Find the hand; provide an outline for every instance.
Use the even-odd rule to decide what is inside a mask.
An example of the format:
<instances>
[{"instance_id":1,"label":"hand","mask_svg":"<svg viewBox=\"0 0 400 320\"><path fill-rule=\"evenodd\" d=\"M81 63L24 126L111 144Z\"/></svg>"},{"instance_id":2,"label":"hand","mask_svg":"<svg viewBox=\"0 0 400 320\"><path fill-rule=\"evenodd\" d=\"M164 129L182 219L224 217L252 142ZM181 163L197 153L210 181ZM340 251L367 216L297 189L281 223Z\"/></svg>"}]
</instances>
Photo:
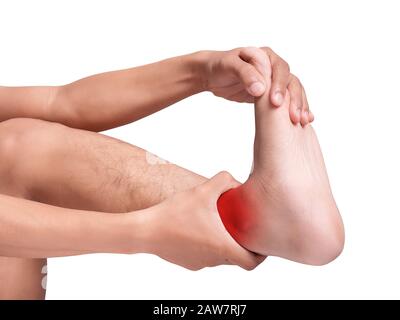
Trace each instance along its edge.
<instances>
[{"instance_id":1,"label":"hand","mask_svg":"<svg viewBox=\"0 0 400 320\"><path fill-rule=\"evenodd\" d=\"M314 120L314 116L310 110L308 102L304 88L299 79L290 72L290 68L287 62L278 55L269 47L262 47L261 49L267 54L270 60L272 71L272 82L270 92L270 101L276 106L281 106L284 101L284 97L287 91L289 92L290 98L289 114L292 122L296 124L300 122L303 126L313 121Z\"/></svg>"},{"instance_id":2,"label":"hand","mask_svg":"<svg viewBox=\"0 0 400 320\"><path fill-rule=\"evenodd\" d=\"M303 86L297 77L290 73L289 65L271 49L267 47L258 48L254 47L246 47L242 48L238 48L228 51L206 51L207 54L204 80L206 90L210 91L215 95L233 101L254 103L254 97L262 96L266 88L265 77L266 66L269 58L272 68L272 83L270 100L273 104L278 107L282 104L287 90L288 90L291 98L291 103L289 111L291 120L295 124L300 123L304 125L314 120L314 115L310 112L309 107Z\"/></svg>"},{"instance_id":3,"label":"hand","mask_svg":"<svg viewBox=\"0 0 400 320\"><path fill-rule=\"evenodd\" d=\"M249 252L239 245L230 235L225 228L218 213L216 203L220 195L226 191L240 184L228 173L222 172L203 184L191 190L177 194L157 206L157 210L150 212L147 220L150 231L151 245L147 251L175 264L179 265L191 270L198 270L203 268L226 264L238 265L247 270L252 270L266 258Z\"/></svg>"}]
</instances>

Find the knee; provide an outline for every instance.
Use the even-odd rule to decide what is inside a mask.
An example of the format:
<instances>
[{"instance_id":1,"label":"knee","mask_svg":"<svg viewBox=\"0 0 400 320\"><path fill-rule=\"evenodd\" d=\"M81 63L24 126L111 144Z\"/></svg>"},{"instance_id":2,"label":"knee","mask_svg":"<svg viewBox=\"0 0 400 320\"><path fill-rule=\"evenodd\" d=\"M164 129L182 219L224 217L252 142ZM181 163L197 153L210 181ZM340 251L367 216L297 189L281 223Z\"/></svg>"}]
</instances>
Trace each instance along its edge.
<instances>
[{"instance_id":1,"label":"knee","mask_svg":"<svg viewBox=\"0 0 400 320\"><path fill-rule=\"evenodd\" d=\"M37 152L43 151L43 146L52 142L57 135L60 135L63 126L58 124L35 119L23 118L16 118L0 122L0 148L1 170L7 172L16 166L21 160L30 162L28 161L32 158L29 156Z\"/></svg>"}]
</instances>

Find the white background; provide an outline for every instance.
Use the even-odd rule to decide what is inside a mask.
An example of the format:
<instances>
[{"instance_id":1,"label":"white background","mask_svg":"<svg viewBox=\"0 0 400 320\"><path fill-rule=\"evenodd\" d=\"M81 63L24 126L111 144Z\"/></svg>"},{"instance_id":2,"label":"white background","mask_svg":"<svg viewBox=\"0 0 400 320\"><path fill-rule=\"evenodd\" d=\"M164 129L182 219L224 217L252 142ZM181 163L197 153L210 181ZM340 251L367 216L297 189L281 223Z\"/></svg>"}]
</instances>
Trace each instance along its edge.
<instances>
[{"instance_id":1,"label":"white background","mask_svg":"<svg viewBox=\"0 0 400 320\"><path fill-rule=\"evenodd\" d=\"M398 1L226 1L21 1L0 1L0 84L7 85L63 84L94 73L135 66L202 49L226 50L239 46L270 46L290 63L292 70L303 82L316 117L315 126L325 157L334 193L345 223L347 237L345 250L339 259L325 267L310 267L272 257L253 272L246 272L234 267L221 267L194 273L162 261L156 257L141 255L134 256L94 255L70 258L50 259L47 299L92 298L112 299L153 298L261 298L400 298L400 224L399 195L400 167L399 43L400 23ZM185 100L166 110L130 125L108 132L113 136L145 148L175 163L206 176L227 168L237 179L245 180L251 164L252 142L254 131L252 105L234 104L205 93Z\"/></svg>"}]
</instances>

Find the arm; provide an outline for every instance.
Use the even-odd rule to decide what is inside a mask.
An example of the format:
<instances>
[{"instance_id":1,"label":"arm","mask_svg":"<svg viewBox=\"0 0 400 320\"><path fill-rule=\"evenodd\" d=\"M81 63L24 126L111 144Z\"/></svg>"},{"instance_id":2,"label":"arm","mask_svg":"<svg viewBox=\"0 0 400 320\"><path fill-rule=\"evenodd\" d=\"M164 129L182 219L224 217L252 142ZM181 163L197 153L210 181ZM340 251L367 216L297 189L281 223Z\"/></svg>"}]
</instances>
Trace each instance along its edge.
<instances>
[{"instance_id":1,"label":"arm","mask_svg":"<svg viewBox=\"0 0 400 320\"><path fill-rule=\"evenodd\" d=\"M69 126L94 131L101 131L129 123L151 114L194 94L204 91L209 91L218 96L238 102L254 102L254 97L259 96L265 91L265 79L264 75L267 56L272 61L274 93L285 92L286 87L293 96L293 103L291 117L294 122L298 121L296 110L307 110L308 106L302 92L302 86L298 79L290 74L287 63L268 48L238 48L228 51L202 51L130 69L104 73L88 77L63 86L45 87L0 87L0 121L17 117L27 117L62 123ZM275 93L271 98L278 107L281 102Z\"/></svg>"},{"instance_id":2,"label":"arm","mask_svg":"<svg viewBox=\"0 0 400 320\"><path fill-rule=\"evenodd\" d=\"M112 214L61 208L23 199L0 195L0 256L31 258L39 258L76 255L90 253L128 253L141 252L143 244L146 238L144 226L140 215L127 218L127 214Z\"/></svg>"},{"instance_id":3,"label":"arm","mask_svg":"<svg viewBox=\"0 0 400 320\"><path fill-rule=\"evenodd\" d=\"M221 173L198 187L177 194L158 205L146 209L128 213L114 214L61 208L12 197L0 195L0 256L31 258L39 258L76 255L91 253L148 253L157 255L166 260L193 270L224 264L235 264L247 269L252 269L265 259L249 252L236 243L226 230L219 217L216 207L217 200L222 193L233 187L237 187L238 183L227 173Z\"/></svg>"},{"instance_id":4,"label":"arm","mask_svg":"<svg viewBox=\"0 0 400 320\"><path fill-rule=\"evenodd\" d=\"M39 118L44 120L62 123L72 127L80 128L95 131L100 131L129 123L158 111L176 102L203 90L199 67L200 69L201 52L169 59L155 63L130 69L104 73L88 77L63 86L47 87L22 87L18 88L6 87L0 87L0 121L16 117L24 117Z\"/></svg>"}]
</instances>

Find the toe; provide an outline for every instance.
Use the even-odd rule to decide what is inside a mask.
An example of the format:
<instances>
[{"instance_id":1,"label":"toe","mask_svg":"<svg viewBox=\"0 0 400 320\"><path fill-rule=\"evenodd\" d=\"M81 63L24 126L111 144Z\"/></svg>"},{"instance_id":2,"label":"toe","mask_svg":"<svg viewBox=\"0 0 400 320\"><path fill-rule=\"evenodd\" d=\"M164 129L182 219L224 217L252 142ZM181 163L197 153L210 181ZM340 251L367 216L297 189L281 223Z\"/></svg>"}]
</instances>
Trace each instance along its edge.
<instances>
[{"instance_id":1,"label":"toe","mask_svg":"<svg viewBox=\"0 0 400 320\"><path fill-rule=\"evenodd\" d=\"M310 123L314 121L315 118L312 112L310 110L309 112L309 119L308 119Z\"/></svg>"},{"instance_id":2,"label":"toe","mask_svg":"<svg viewBox=\"0 0 400 320\"><path fill-rule=\"evenodd\" d=\"M301 108L292 103L291 104L289 110L290 118L293 124L298 124L301 120Z\"/></svg>"},{"instance_id":3,"label":"toe","mask_svg":"<svg viewBox=\"0 0 400 320\"><path fill-rule=\"evenodd\" d=\"M304 126L308 124L309 122L309 115L307 110L303 110L301 113L301 121L300 121L302 126Z\"/></svg>"}]
</instances>

